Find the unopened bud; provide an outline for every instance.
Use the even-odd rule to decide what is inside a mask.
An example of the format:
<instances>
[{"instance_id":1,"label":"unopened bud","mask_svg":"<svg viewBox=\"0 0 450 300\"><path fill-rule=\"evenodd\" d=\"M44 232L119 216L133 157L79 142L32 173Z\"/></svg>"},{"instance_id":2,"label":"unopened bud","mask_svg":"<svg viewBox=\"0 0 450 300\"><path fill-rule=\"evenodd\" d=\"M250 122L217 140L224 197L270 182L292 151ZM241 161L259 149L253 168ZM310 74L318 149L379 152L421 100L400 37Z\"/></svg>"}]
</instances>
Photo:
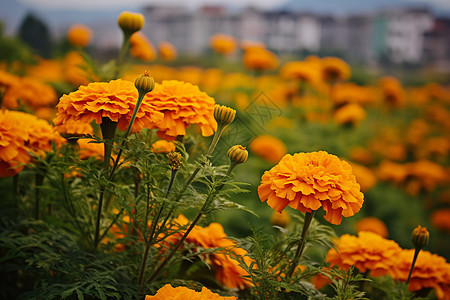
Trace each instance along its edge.
<instances>
[{"instance_id":1,"label":"unopened bud","mask_svg":"<svg viewBox=\"0 0 450 300\"><path fill-rule=\"evenodd\" d=\"M419 249L419 250L423 248L428 244L429 240L429 233L425 227L421 227L419 224L413 231L411 237L412 242L415 248L415 249Z\"/></svg>"},{"instance_id":2,"label":"unopened bud","mask_svg":"<svg viewBox=\"0 0 450 300\"><path fill-rule=\"evenodd\" d=\"M135 86L139 92L144 94L144 95L153 90L155 86L155 82L153 78L153 77L150 76L148 71L145 71L144 74L138 76L135 81Z\"/></svg>"},{"instance_id":3,"label":"unopened bud","mask_svg":"<svg viewBox=\"0 0 450 300\"><path fill-rule=\"evenodd\" d=\"M170 152L166 154L169 160L168 163L172 170L177 170L181 167L182 161L182 157L180 153L176 152Z\"/></svg>"},{"instance_id":4,"label":"unopened bud","mask_svg":"<svg viewBox=\"0 0 450 300\"><path fill-rule=\"evenodd\" d=\"M239 164L243 163L247 160L248 156L248 152L245 147L244 147L240 145L234 145L236 146L232 146L228 151L227 154L230 159L232 163Z\"/></svg>"},{"instance_id":5,"label":"unopened bud","mask_svg":"<svg viewBox=\"0 0 450 300\"><path fill-rule=\"evenodd\" d=\"M218 124L227 125L231 123L235 118L236 112L234 109L221 105L216 104L214 108L214 117Z\"/></svg>"},{"instance_id":6,"label":"unopened bud","mask_svg":"<svg viewBox=\"0 0 450 300\"><path fill-rule=\"evenodd\" d=\"M118 24L121 29L125 32L131 34L140 30L141 30L144 24L144 17L142 14L138 13L134 13L127 11L123 11L120 15L118 19Z\"/></svg>"}]
</instances>

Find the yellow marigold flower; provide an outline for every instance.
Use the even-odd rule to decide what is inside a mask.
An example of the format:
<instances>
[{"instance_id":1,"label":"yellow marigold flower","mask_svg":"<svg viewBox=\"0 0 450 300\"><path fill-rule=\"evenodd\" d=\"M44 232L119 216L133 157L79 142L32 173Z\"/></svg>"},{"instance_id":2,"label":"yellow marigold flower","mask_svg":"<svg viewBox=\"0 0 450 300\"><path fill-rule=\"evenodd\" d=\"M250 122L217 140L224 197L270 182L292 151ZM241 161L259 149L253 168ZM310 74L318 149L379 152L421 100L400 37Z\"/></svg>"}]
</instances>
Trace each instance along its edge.
<instances>
[{"instance_id":1,"label":"yellow marigold flower","mask_svg":"<svg viewBox=\"0 0 450 300\"><path fill-rule=\"evenodd\" d=\"M350 163L353 173L355 176L358 183L360 184L362 192L366 192L370 190L372 187L376 185L377 181L377 179L375 173L370 169L364 166L354 163Z\"/></svg>"},{"instance_id":2,"label":"yellow marigold flower","mask_svg":"<svg viewBox=\"0 0 450 300\"><path fill-rule=\"evenodd\" d=\"M15 91L19 90L20 84L20 79L19 77L4 71L0 70L0 87L2 90L1 95L2 93L2 100L1 107L12 108L18 108L18 99Z\"/></svg>"},{"instance_id":3,"label":"yellow marigold flower","mask_svg":"<svg viewBox=\"0 0 450 300\"><path fill-rule=\"evenodd\" d=\"M194 124L199 124L203 136L209 136L215 133L217 125L213 115L215 103L214 99L203 92L196 86L189 83L173 80L165 80L160 84L156 84L155 89L150 93L145 96L145 102L150 103L156 107L156 109L164 114L163 120L159 122L155 125L160 131L160 136L173 139L180 135L186 135L186 130L189 125Z\"/></svg>"},{"instance_id":4,"label":"yellow marigold flower","mask_svg":"<svg viewBox=\"0 0 450 300\"><path fill-rule=\"evenodd\" d=\"M92 38L93 34L92 30L88 27L84 25L78 24L73 24L69 29L67 33L67 38L70 44L71 44L78 47L86 47L90 42Z\"/></svg>"},{"instance_id":5,"label":"yellow marigold flower","mask_svg":"<svg viewBox=\"0 0 450 300\"><path fill-rule=\"evenodd\" d=\"M144 24L144 17L143 15L139 13L135 13L127 11L123 11L120 15L118 19L118 24L121 29L127 34L131 34L137 31L141 30Z\"/></svg>"},{"instance_id":6,"label":"yellow marigold flower","mask_svg":"<svg viewBox=\"0 0 450 300\"><path fill-rule=\"evenodd\" d=\"M434 190L436 187L438 185L445 182L449 177L445 169L440 165L431 161L427 160L420 160L415 162L409 163L406 165L407 171L407 176L413 179L417 179L420 184L420 188L428 192Z\"/></svg>"},{"instance_id":7,"label":"yellow marigold flower","mask_svg":"<svg viewBox=\"0 0 450 300\"><path fill-rule=\"evenodd\" d=\"M278 226L283 227L287 227L287 226L290 222L290 217L287 211L285 210L284 209L281 213L274 211L270 219L272 224Z\"/></svg>"},{"instance_id":8,"label":"yellow marigold flower","mask_svg":"<svg viewBox=\"0 0 450 300\"><path fill-rule=\"evenodd\" d=\"M377 218L373 217L367 217L360 220L355 223L355 228L357 232L366 231L373 232L378 234L384 238L388 237L388 231L386 226L383 221Z\"/></svg>"},{"instance_id":9,"label":"yellow marigold flower","mask_svg":"<svg viewBox=\"0 0 450 300\"><path fill-rule=\"evenodd\" d=\"M85 160L91 157L94 157L99 160L103 160L104 154L104 145L101 143L92 142L96 140L90 139L79 139L77 140L79 147L79 153L80 159Z\"/></svg>"},{"instance_id":10,"label":"yellow marigold flower","mask_svg":"<svg viewBox=\"0 0 450 300\"><path fill-rule=\"evenodd\" d=\"M161 288L160 288L154 296L146 295L145 300L179 300L183 299L196 300L236 300L236 297L223 297L218 294L212 292L208 289L206 287L202 287L202 289L200 292L184 287L179 286L174 288L169 284L167 284Z\"/></svg>"},{"instance_id":11,"label":"yellow marigold flower","mask_svg":"<svg viewBox=\"0 0 450 300\"><path fill-rule=\"evenodd\" d=\"M170 43L166 41L159 43L158 46L159 53L162 59L166 61L174 61L177 56L177 52L174 46Z\"/></svg>"},{"instance_id":12,"label":"yellow marigold flower","mask_svg":"<svg viewBox=\"0 0 450 300\"><path fill-rule=\"evenodd\" d=\"M291 61L293 62L288 62L282 67L280 71L280 75L284 78L289 79L293 79L308 83L309 84L315 84L321 80L321 65L310 61Z\"/></svg>"},{"instance_id":13,"label":"yellow marigold flower","mask_svg":"<svg viewBox=\"0 0 450 300\"><path fill-rule=\"evenodd\" d=\"M358 232L358 237L347 234L345 234L335 241L336 250L333 248L329 250L326 256L326 262L329 262L331 267L335 265L347 271L353 264L362 274L370 270L370 276L376 277L388 275L390 271L397 263L397 258L402 250L398 244L394 241L386 239L376 233L365 231Z\"/></svg>"},{"instance_id":14,"label":"yellow marigold flower","mask_svg":"<svg viewBox=\"0 0 450 300\"><path fill-rule=\"evenodd\" d=\"M255 48L247 48L244 53L243 58L243 62L245 67L250 70L260 71L273 70L277 68L279 64L279 61L276 55L268 50L263 48L253 47Z\"/></svg>"},{"instance_id":15,"label":"yellow marigold flower","mask_svg":"<svg viewBox=\"0 0 450 300\"><path fill-rule=\"evenodd\" d=\"M57 104L58 112L54 122L58 126L73 120L88 123L95 119L97 124L102 124L102 117L107 117L114 122L118 122L118 128L123 131L126 130L131 119L135 106L137 100L138 94L133 82L118 79L108 82L97 82L91 83L86 86L80 86L78 90L67 95L62 96L58 105ZM144 99L136 116L132 131L137 132L145 127L150 128L154 128L156 123L161 122L163 116L150 101Z\"/></svg>"},{"instance_id":16,"label":"yellow marigold flower","mask_svg":"<svg viewBox=\"0 0 450 300\"><path fill-rule=\"evenodd\" d=\"M347 105L341 107L334 112L334 121L339 124L347 124L356 125L360 123L366 118L366 112L359 104L353 103L351 104L345 104Z\"/></svg>"},{"instance_id":17,"label":"yellow marigold flower","mask_svg":"<svg viewBox=\"0 0 450 300\"><path fill-rule=\"evenodd\" d=\"M32 77L27 76L19 79L19 85L14 85L9 92L14 93L14 97L20 100L23 104L27 105L32 108L36 108L46 106L53 106L57 101L57 96L56 92L53 87L37 79Z\"/></svg>"},{"instance_id":18,"label":"yellow marigold flower","mask_svg":"<svg viewBox=\"0 0 450 300\"><path fill-rule=\"evenodd\" d=\"M336 156L329 154L323 151L308 153L299 153L292 155L288 154L283 157L278 164L268 171L266 171L262 177L261 184L258 189L258 194L262 202L267 201L268 205L280 213L287 205L304 213L319 209L321 206L326 212L325 219L329 222L336 225L340 224L343 216L348 217L352 216L359 211L363 203L363 195L360 191L360 187L352 173L351 166L346 162L341 160Z\"/></svg>"},{"instance_id":19,"label":"yellow marigold flower","mask_svg":"<svg viewBox=\"0 0 450 300\"><path fill-rule=\"evenodd\" d=\"M338 83L334 85L331 91L331 97L335 105L339 106L343 105L347 103L357 103L361 105L369 104L374 102L375 100L373 91L368 87L358 85L354 83L348 82L343 83Z\"/></svg>"},{"instance_id":20,"label":"yellow marigold flower","mask_svg":"<svg viewBox=\"0 0 450 300\"><path fill-rule=\"evenodd\" d=\"M448 232L450 232L450 208L443 208L435 211L431 214L431 222L434 227L438 229L444 230Z\"/></svg>"},{"instance_id":21,"label":"yellow marigold flower","mask_svg":"<svg viewBox=\"0 0 450 300\"><path fill-rule=\"evenodd\" d=\"M34 114L40 119L43 119L47 121L51 121L54 117L56 111L54 108L46 107L39 107L34 110Z\"/></svg>"},{"instance_id":22,"label":"yellow marigold flower","mask_svg":"<svg viewBox=\"0 0 450 300\"><path fill-rule=\"evenodd\" d=\"M49 60L38 57L37 59L38 63L35 65L31 65L27 67L27 75L35 78L40 80L44 82L57 82L64 81L64 77L62 61L58 60Z\"/></svg>"},{"instance_id":23,"label":"yellow marigold flower","mask_svg":"<svg viewBox=\"0 0 450 300\"><path fill-rule=\"evenodd\" d=\"M279 139L273 136L267 135L260 135L252 140L249 145L250 151L272 164L276 164L287 152L285 144Z\"/></svg>"},{"instance_id":24,"label":"yellow marigold flower","mask_svg":"<svg viewBox=\"0 0 450 300\"><path fill-rule=\"evenodd\" d=\"M203 76L203 72L204 72L202 68L193 66L184 66L178 68L175 78L169 78L177 80L191 83L195 85L199 85L201 81Z\"/></svg>"},{"instance_id":25,"label":"yellow marigold flower","mask_svg":"<svg viewBox=\"0 0 450 300\"><path fill-rule=\"evenodd\" d=\"M439 256L423 250L419 253L409 284L408 289L413 292L426 288L433 288L438 299L443 300L448 300L450 293L450 264L446 262L445 258ZM395 255L395 263L390 270L390 274L393 279L406 282L408 277L415 250L411 249L412 250L403 250Z\"/></svg>"},{"instance_id":26,"label":"yellow marigold flower","mask_svg":"<svg viewBox=\"0 0 450 300\"><path fill-rule=\"evenodd\" d=\"M55 126L56 130L63 136L65 137L69 137L82 136L86 134L93 134L93 129L90 123L74 121L69 121L64 124L61 124L57 126Z\"/></svg>"},{"instance_id":27,"label":"yellow marigold flower","mask_svg":"<svg viewBox=\"0 0 450 300\"><path fill-rule=\"evenodd\" d=\"M85 61L81 54L76 51L72 51L67 53L64 59L63 63L64 67L63 66L64 75L67 81L72 84L76 86L82 85L86 85L90 82L90 78L94 76L91 71L86 71L84 68L87 66ZM98 79L94 77L93 79Z\"/></svg>"},{"instance_id":28,"label":"yellow marigold flower","mask_svg":"<svg viewBox=\"0 0 450 300\"><path fill-rule=\"evenodd\" d=\"M399 80L393 77L387 76L380 79L379 83L383 99L388 106L394 108L403 106L406 102L406 93L403 88Z\"/></svg>"},{"instance_id":29,"label":"yellow marigold flower","mask_svg":"<svg viewBox=\"0 0 450 300\"><path fill-rule=\"evenodd\" d=\"M231 36L223 34L214 34L210 39L210 45L213 50L223 55L229 55L233 53L236 49L236 40Z\"/></svg>"},{"instance_id":30,"label":"yellow marigold flower","mask_svg":"<svg viewBox=\"0 0 450 300\"><path fill-rule=\"evenodd\" d=\"M156 49L147 37L141 32L135 32L130 38L130 49L129 51L131 56L139 59L143 61L148 62L153 61L156 57Z\"/></svg>"},{"instance_id":31,"label":"yellow marigold flower","mask_svg":"<svg viewBox=\"0 0 450 300\"><path fill-rule=\"evenodd\" d=\"M350 78L351 74L351 70L349 65L343 60L336 57L325 57L321 59L322 71L322 77L324 81L331 81L346 80Z\"/></svg>"},{"instance_id":32,"label":"yellow marigold flower","mask_svg":"<svg viewBox=\"0 0 450 300\"><path fill-rule=\"evenodd\" d=\"M384 181L392 182L398 184L404 182L408 174L408 171L405 165L400 164L386 160L383 160L379 165L377 169L377 174L378 178Z\"/></svg>"},{"instance_id":33,"label":"yellow marigold flower","mask_svg":"<svg viewBox=\"0 0 450 300\"><path fill-rule=\"evenodd\" d=\"M164 140L159 140L155 142L154 142L151 147L151 151L154 153L168 153L174 151L175 151L176 148L174 143Z\"/></svg>"},{"instance_id":34,"label":"yellow marigold flower","mask_svg":"<svg viewBox=\"0 0 450 300\"><path fill-rule=\"evenodd\" d=\"M8 177L20 173L24 167L20 164L28 163L30 160L30 156L28 152L28 148L25 146L25 142L29 139L28 127L24 125L21 115L13 111L4 110L0 110L0 177Z\"/></svg>"}]
</instances>

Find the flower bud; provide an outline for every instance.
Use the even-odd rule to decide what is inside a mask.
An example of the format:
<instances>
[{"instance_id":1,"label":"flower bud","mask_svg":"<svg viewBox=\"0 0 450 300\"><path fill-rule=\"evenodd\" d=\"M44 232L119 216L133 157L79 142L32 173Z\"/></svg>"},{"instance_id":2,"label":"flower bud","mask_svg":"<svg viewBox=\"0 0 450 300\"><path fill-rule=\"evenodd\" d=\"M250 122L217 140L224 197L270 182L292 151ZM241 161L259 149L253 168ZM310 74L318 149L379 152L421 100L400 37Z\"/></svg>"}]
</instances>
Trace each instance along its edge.
<instances>
[{"instance_id":1,"label":"flower bud","mask_svg":"<svg viewBox=\"0 0 450 300\"><path fill-rule=\"evenodd\" d=\"M413 230L411 237L412 242L415 248L419 250L423 248L428 244L429 240L429 233L425 227L421 227L419 224L418 227Z\"/></svg>"},{"instance_id":2,"label":"flower bud","mask_svg":"<svg viewBox=\"0 0 450 300\"><path fill-rule=\"evenodd\" d=\"M134 13L126 11L125 11L120 14L120 15L118 19L118 24L121 29L125 32L131 34L140 30L141 30L144 24L144 17L142 14L138 13Z\"/></svg>"},{"instance_id":3,"label":"flower bud","mask_svg":"<svg viewBox=\"0 0 450 300\"><path fill-rule=\"evenodd\" d=\"M225 106L216 104L214 108L214 117L218 124L227 125L231 123L235 118L236 112L235 110Z\"/></svg>"},{"instance_id":4,"label":"flower bud","mask_svg":"<svg viewBox=\"0 0 450 300\"><path fill-rule=\"evenodd\" d=\"M166 154L169 160L168 163L172 170L177 170L181 167L182 161L181 162L182 157L180 153L176 152L170 152Z\"/></svg>"},{"instance_id":5,"label":"flower bud","mask_svg":"<svg viewBox=\"0 0 450 300\"><path fill-rule=\"evenodd\" d=\"M135 81L135 86L139 92L144 94L144 95L153 90L155 86L155 82L153 78L150 76L148 71L145 71L144 74L138 76Z\"/></svg>"},{"instance_id":6,"label":"flower bud","mask_svg":"<svg viewBox=\"0 0 450 300\"><path fill-rule=\"evenodd\" d=\"M236 146L232 146L228 151L227 154L230 159L232 163L238 164L243 163L247 160L248 156L248 152L245 147L244 147L240 145L234 145Z\"/></svg>"}]
</instances>

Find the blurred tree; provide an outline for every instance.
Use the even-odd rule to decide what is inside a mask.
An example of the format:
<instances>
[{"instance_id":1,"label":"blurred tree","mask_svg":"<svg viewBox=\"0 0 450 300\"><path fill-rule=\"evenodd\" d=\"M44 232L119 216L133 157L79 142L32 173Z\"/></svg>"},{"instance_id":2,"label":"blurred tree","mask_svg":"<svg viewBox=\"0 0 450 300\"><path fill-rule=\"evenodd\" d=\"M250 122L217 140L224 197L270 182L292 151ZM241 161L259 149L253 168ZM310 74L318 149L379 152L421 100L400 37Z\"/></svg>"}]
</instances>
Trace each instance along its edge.
<instances>
[{"instance_id":1,"label":"blurred tree","mask_svg":"<svg viewBox=\"0 0 450 300\"><path fill-rule=\"evenodd\" d=\"M20 39L31 47L35 52L37 54L45 58L49 58L51 54L51 43L50 36L48 28L43 21L38 18L32 14L28 14L24 19L19 29L19 35Z\"/></svg>"},{"instance_id":2,"label":"blurred tree","mask_svg":"<svg viewBox=\"0 0 450 300\"><path fill-rule=\"evenodd\" d=\"M5 62L8 66L14 62L17 61L24 63L30 63L34 61L31 49L25 44L20 40L14 37L8 37L4 35L4 26L0 21L0 61Z\"/></svg>"}]
</instances>

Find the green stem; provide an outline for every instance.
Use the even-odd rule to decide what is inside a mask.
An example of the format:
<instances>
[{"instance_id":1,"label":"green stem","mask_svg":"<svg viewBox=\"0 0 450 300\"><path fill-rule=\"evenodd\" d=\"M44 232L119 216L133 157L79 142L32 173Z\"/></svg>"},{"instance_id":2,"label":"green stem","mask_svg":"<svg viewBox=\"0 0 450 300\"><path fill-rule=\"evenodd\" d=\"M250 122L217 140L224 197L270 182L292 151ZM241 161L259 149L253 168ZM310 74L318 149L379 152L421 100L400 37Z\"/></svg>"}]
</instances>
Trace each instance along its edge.
<instances>
[{"instance_id":1,"label":"green stem","mask_svg":"<svg viewBox=\"0 0 450 300\"><path fill-rule=\"evenodd\" d=\"M416 248L414 254L413 259L409 273L406 284L409 285L409 284L414 267L419 253L421 249Z\"/></svg>"},{"instance_id":2,"label":"green stem","mask_svg":"<svg viewBox=\"0 0 450 300\"><path fill-rule=\"evenodd\" d=\"M303 227L301 235L300 243L299 244L290 268L287 274L287 278L290 278L293 274L302 255L306 242L306 238L308 231L309 228L314 216L315 212L316 211L311 211L313 212L306 212L305 215Z\"/></svg>"},{"instance_id":3,"label":"green stem","mask_svg":"<svg viewBox=\"0 0 450 300\"><path fill-rule=\"evenodd\" d=\"M42 167L38 166L36 171L35 178L35 211L34 213L35 219L39 219L40 203L40 189L43 183L45 176L40 172L44 170L43 169Z\"/></svg>"},{"instance_id":4,"label":"green stem","mask_svg":"<svg viewBox=\"0 0 450 300\"><path fill-rule=\"evenodd\" d=\"M116 80L119 76L121 67L123 63L127 53L130 47L130 40L131 34L127 32L124 32L124 38L120 52L118 57L115 74L114 73L114 77Z\"/></svg>"},{"instance_id":5,"label":"green stem","mask_svg":"<svg viewBox=\"0 0 450 300\"><path fill-rule=\"evenodd\" d=\"M144 287L144 276L148 257L150 248L153 244L152 242L154 233L158 222L162 212L164 208L164 204L165 203L161 204L160 208L157 214L152 223L152 225L149 233L147 242L140 268L139 279L139 284L141 288L141 293L143 293ZM174 169L172 169L171 177L165 194L165 198L168 198L170 192L172 187L178 170Z\"/></svg>"}]
</instances>

